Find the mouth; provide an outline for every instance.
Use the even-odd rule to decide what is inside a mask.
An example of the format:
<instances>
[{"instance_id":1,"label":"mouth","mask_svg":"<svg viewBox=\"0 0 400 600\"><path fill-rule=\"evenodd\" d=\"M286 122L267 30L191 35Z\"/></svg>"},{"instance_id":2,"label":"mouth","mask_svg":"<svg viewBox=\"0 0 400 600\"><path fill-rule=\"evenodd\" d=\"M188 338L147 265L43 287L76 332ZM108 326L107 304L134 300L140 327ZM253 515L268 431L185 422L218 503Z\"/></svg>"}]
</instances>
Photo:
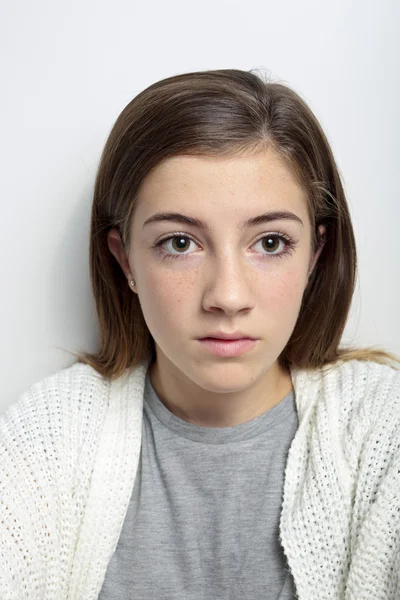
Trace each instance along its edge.
<instances>
[{"instance_id":1,"label":"mouth","mask_svg":"<svg viewBox=\"0 0 400 600\"><path fill-rule=\"evenodd\" d=\"M221 330L216 330L210 334L198 339L206 339L229 340L234 340L236 341L240 339L259 339L249 335L243 331L239 330L229 332Z\"/></svg>"},{"instance_id":2,"label":"mouth","mask_svg":"<svg viewBox=\"0 0 400 600\"><path fill-rule=\"evenodd\" d=\"M233 338L227 339L223 338L211 337L204 337L206 338L201 338L200 341L210 340L214 340L222 342L234 342L242 340L249 340L254 338L245 338L247 337L239 338Z\"/></svg>"},{"instance_id":3,"label":"mouth","mask_svg":"<svg viewBox=\"0 0 400 600\"><path fill-rule=\"evenodd\" d=\"M217 356L226 357L238 356L252 349L256 345L258 340L249 338L228 339L212 338L209 337L200 339L199 341L204 348L206 350Z\"/></svg>"}]
</instances>

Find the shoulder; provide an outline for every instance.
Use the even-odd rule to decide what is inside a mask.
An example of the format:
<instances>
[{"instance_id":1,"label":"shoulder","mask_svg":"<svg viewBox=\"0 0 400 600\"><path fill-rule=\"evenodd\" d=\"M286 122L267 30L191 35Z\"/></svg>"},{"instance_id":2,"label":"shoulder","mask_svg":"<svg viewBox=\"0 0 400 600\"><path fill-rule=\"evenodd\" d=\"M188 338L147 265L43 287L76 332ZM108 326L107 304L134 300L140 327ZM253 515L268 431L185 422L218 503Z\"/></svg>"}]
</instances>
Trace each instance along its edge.
<instances>
[{"instance_id":1,"label":"shoulder","mask_svg":"<svg viewBox=\"0 0 400 600\"><path fill-rule=\"evenodd\" d=\"M87 492L108 403L108 383L89 366L77 363L45 377L34 383L14 401L0 417L0 475L1 499L0 504L3 509L0 520L0 565L6 565L0 577L0 598L10 597L10 589L14 590L15 582L23 577L29 589L37 589L36 573L49 570L54 574L59 567L60 547L68 548L76 533L74 529L79 523L78 515L86 500Z\"/></svg>"},{"instance_id":2,"label":"shoulder","mask_svg":"<svg viewBox=\"0 0 400 600\"><path fill-rule=\"evenodd\" d=\"M371 424L378 420L391 417L399 419L400 415L400 370L395 369L386 364L382 364L374 361L365 361L355 359L346 361L340 361L332 371L322 371L326 389L342 398L343 410L346 404L350 404L354 409L368 418Z\"/></svg>"},{"instance_id":3,"label":"shoulder","mask_svg":"<svg viewBox=\"0 0 400 600\"><path fill-rule=\"evenodd\" d=\"M107 390L109 383L103 378L89 365L77 362L70 366L61 369L33 383L28 389L26 393L41 397L53 398L61 396L66 399L75 397L83 399L90 398L93 392L102 394Z\"/></svg>"},{"instance_id":4,"label":"shoulder","mask_svg":"<svg viewBox=\"0 0 400 600\"><path fill-rule=\"evenodd\" d=\"M326 398L327 407L333 406L336 411L341 432L342 442L348 463L354 473L358 472L363 461L370 466L380 464L378 471L383 468L386 461L391 461L400 444L400 371L385 364L372 361L353 360L340 362L333 370L323 374L324 387L327 391Z\"/></svg>"},{"instance_id":5,"label":"shoulder","mask_svg":"<svg viewBox=\"0 0 400 600\"><path fill-rule=\"evenodd\" d=\"M310 371L298 370L296 376L300 387L304 414L310 415L310 421L328 437L335 449L336 454L342 456L349 469L353 481L372 481L371 469L378 474L377 485L389 465L399 461L400 443L400 371L388 365L376 362L352 359L339 361L335 364ZM396 478L392 476L393 485L397 485Z\"/></svg>"},{"instance_id":6,"label":"shoulder","mask_svg":"<svg viewBox=\"0 0 400 600\"><path fill-rule=\"evenodd\" d=\"M369 435L380 435L395 440L400 433L400 371L382 363L353 359L344 360L312 370L294 369L293 378L296 391L299 413L303 417L307 415L318 423L327 422L334 431L339 431L342 438L358 451Z\"/></svg>"},{"instance_id":7,"label":"shoulder","mask_svg":"<svg viewBox=\"0 0 400 600\"><path fill-rule=\"evenodd\" d=\"M36 404L42 404L55 405L60 404L64 407L68 406L70 409L73 405L79 408L84 404L90 404L95 397L99 404L106 398L109 387L109 383L103 378L89 365L81 363L74 363L73 365L61 369L35 382L21 395L20 402L24 400L33 402Z\"/></svg>"},{"instance_id":8,"label":"shoulder","mask_svg":"<svg viewBox=\"0 0 400 600\"><path fill-rule=\"evenodd\" d=\"M8 408L0 417L0 442L4 444L12 444L12 440L20 440L23 447L30 446L69 448L73 445L77 448L82 444L85 435L94 434L100 425L108 403L108 392L110 384L91 367L82 363L76 363L70 366L59 370L31 384Z\"/></svg>"},{"instance_id":9,"label":"shoulder","mask_svg":"<svg viewBox=\"0 0 400 600\"><path fill-rule=\"evenodd\" d=\"M321 401L322 397L329 403L342 406L344 412L352 407L365 412L372 421L380 416L382 412L400 414L400 371L393 368L388 365L372 361L366 361L355 359L350 360L341 360L316 369L293 369L292 376L296 387L304 398L314 395Z\"/></svg>"}]
</instances>

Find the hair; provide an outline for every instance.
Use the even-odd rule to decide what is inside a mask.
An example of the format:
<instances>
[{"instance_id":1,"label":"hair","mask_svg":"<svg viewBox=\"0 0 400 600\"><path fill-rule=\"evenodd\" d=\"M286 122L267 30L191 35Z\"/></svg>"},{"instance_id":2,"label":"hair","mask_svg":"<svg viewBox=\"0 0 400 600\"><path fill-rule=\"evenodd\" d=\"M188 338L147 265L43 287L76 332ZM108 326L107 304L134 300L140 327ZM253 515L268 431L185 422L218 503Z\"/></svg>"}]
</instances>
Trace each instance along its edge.
<instances>
[{"instance_id":1,"label":"hair","mask_svg":"<svg viewBox=\"0 0 400 600\"><path fill-rule=\"evenodd\" d=\"M97 352L72 353L83 363L91 365L100 375L112 381L142 361L154 361L156 357L154 340L145 323L138 295L131 290L122 269L108 247L107 236L111 228L118 228L125 249L129 248L131 224L138 196L138 188L150 170L163 160L174 155L231 156L273 149L306 192L312 233L311 245L314 252L322 244L323 248L305 289L297 321L290 338L277 360L282 366L311 369L334 365L339 361L357 360L373 361L399 369L400 357L373 346L365 348L339 346L350 308L355 284L357 265L356 244L348 206L338 169L330 145L316 117L303 99L285 83L272 82L254 70L222 69L179 74L153 83L127 104L115 121L103 150L96 175L91 214L89 255L91 280L100 330L99 348ZM320 223L326 226L325 240L318 237L317 230Z\"/></svg>"}]
</instances>

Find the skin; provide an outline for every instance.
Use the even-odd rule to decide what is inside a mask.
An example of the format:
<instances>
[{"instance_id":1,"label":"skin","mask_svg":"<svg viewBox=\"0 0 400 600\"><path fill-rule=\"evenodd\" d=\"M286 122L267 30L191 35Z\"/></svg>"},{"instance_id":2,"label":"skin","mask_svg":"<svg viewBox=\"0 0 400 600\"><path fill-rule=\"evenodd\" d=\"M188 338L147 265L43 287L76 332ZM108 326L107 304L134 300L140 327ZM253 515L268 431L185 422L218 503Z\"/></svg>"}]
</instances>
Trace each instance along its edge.
<instances>
[{"instance_id":1,"label":"skin","mask_svg":"<svg viewBox=\"0 0 400 600\"><path fill-rule=\"evenodd\" d=\"M296 323L305 289L322 247L313 255L311 251L311 232L305 193L274 151L269 149L260 153L231 157L173 156L158 164L142 182L131 226L131 247L125 252L117 229L112 229L108 235L108 246L121 266L132 293L138 293L145 321L155 342L157 360L149 367L150 380L161 402L176 416L195 425L207 427L230 427L252 420L276 405L293 389L290 373L279 366L277 359L289 340ZM198 339L218 329L229 332L239 330L259 339L253 349L235 357L217 357L205 349ZM156 212L172 211L199 218L210 225L210 233L191 225L164 221L143 226L144 221ZM239 221L264 213L268 210L291 211L300 217L304 225L295 221L280 219L239 230ZM293 252L277 259L270 255L284 253L287 245L277 237L271 248L262 237L279 230L296 242ZM192 237L179 245L180 236L163 242L162 249L168 254L180 254L177 259L163 259L152 246L157 240L178 232ZM135 279L135 289L129 284Z\"/></svg>"}]
</instances>

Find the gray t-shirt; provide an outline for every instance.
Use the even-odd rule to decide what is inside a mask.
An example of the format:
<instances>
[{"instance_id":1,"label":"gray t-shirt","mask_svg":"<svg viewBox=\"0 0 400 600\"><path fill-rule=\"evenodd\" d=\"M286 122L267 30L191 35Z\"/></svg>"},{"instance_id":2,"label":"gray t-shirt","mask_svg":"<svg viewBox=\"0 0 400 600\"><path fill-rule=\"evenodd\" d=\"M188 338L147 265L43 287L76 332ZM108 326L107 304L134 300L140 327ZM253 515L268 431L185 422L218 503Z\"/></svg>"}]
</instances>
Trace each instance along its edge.
<instances>
[{"instance_id":1,"label":"gray t-shirt","mask_svg":"<svg viewBox=\"0 0 400 600\"><path fill-rule=\"evenodd\" d=\"M119 540L108 567L98 600L244 600L292 600L296 597L294 583L279 538L279 523L283 494L284 472L289 449L298 426L298 421L293 391L268 411L248 422L225 428L210 428L194 425L173 415L159 399L147 374L145 383L141 453L134 488Z\"/></svg>"}]
</instances>

